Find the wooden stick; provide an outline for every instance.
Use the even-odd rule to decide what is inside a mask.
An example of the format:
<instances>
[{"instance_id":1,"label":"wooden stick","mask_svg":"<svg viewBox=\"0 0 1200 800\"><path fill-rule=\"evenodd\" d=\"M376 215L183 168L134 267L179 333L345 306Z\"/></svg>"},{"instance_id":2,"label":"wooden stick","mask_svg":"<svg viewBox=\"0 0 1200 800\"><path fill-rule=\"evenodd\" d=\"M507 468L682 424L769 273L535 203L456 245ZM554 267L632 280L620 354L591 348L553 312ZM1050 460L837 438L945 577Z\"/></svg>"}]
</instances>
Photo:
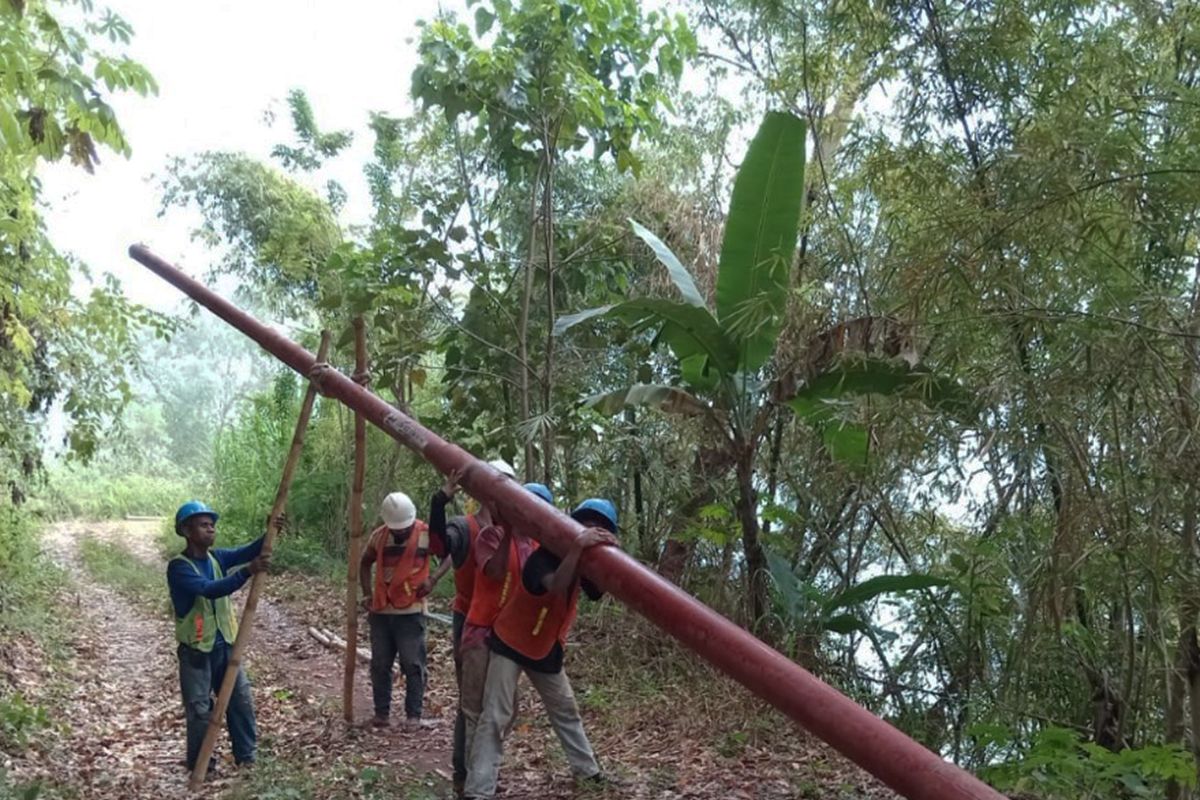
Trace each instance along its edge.
<instances>
[{"instance_id":1,"label":"wooden stick","mask_svg":"<svg viewBox=\"0 0 1200 800\"><path fill-rule=\"evenodd\" d=\"M244 653L253 634L254 617L265 574L260 572L253 576L248 596L222 684L189 783L189 790L196 791L203 783L216 742L221 729L235 683L242 664ZM261 554L271 554L278 526L277 519L284 511L290 486L303 446L305 434L318 388L314 383L310 383L306 392L269 519ZM317 358L317 363L323 363L328 355L330 336L329 331L323 331Z\"/></svg>"},{"instance_id":2,"label":"wooden stick","mask_svg":"<svg viewBox=\"0 0 1200 800\"><path fill-rule=\"evenodd\" d=\"M321 630L311 626L306 629L312 638L328 648L348 652L346 642L339 637L335 636L330 632ZM355 654L356 660L360 661L364 664L369 664L371 657L369 653L356 649Z\"/></svg>"},{"instance_id":3,"label":"wooden stick","mask_svg":"<svg viewBox=\"0 0 1200 800\"><path fill-rule=\"evenodd\" d=\"M362 528L362 505L366 458L365 441L365 418L356 412L354 432L354 467L349 512L348 567L345 610L346 622L343 698L343 711L345 722L353 725L354 717L353 697L358 629L358 605L357 601ZM369 381L365 334L363 318L359 316L353 320L355 335L355 381L364 386Z\"/></svg>"}]
</instances>

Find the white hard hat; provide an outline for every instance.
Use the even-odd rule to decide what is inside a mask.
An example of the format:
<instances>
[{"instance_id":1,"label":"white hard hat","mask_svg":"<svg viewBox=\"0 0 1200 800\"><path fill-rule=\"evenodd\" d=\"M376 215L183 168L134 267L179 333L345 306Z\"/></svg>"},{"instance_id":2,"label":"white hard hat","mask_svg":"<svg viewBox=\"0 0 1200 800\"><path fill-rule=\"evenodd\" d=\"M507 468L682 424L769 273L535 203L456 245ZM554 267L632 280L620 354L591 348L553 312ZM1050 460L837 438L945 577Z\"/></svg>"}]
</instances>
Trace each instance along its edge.
<instances>
[{"instance_id":1,"label":"white hard hat","mask_svg":"<svg viewBox=\"0 0 1200 800\"><path fill-rule=\"evenodd\" d=\"M415 506L407 494L400 492L393 492L386 496L382 503L380 512L384 522L389 529L396 530L404 530L413 524L416 518L416 511Z\"/></svg>"},{"instance_id":2,"label":"white hard hat","mask_svg":"<svg viewBox=\"0 0 1200 800\"><path fill-rule=\"evenodd\" d=\"M503 459L495 459L488 462L488 465L510 478L515 478L516 476L514 468Z\"/></svg>"}]
</instances>

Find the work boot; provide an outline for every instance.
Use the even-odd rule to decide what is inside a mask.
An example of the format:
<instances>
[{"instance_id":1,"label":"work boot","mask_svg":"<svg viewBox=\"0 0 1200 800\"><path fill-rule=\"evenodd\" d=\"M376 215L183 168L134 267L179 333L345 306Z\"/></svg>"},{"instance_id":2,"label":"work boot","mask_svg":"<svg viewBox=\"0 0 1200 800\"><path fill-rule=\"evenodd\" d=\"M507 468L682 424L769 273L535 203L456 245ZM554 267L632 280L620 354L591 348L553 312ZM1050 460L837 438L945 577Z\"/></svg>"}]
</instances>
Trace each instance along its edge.
<instances>
[{"instance_id":1,"label":"work boot","mask_svg":"<svg viewBox=\"0 0 1200 800\"><path fill-rule=\"evenodd\" d=\"M370 723L372 727L382 729L389 728L391 723L389 717L377 714L372 719Z\"/></svg>"}]
</instances>

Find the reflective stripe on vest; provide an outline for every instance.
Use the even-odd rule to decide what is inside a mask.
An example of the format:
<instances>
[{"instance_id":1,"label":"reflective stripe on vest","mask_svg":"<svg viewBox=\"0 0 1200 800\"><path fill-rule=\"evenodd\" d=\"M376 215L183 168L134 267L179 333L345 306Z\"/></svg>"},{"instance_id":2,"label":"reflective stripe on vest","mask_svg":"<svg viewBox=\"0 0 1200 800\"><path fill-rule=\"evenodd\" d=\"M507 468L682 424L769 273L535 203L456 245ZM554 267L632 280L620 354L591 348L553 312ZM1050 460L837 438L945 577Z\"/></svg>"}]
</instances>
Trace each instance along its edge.
<instances>
[{"instance_id":1,"label":"reflective stripe on vest","mask_svg":"<svg viewBox=\"0 0 1200 800\"><path fill-rule=\"evenodd\" d=\"M508 601L515 585L520 584L520 573L522 565L515 537L510 536L507 569L503 580L494 580L484 573L482 565L476 564L473 593L466 620L474 626L488 627L492 625L501 609Z\"/></svg>"},{"instance_id":2,"label":"reflective stripe on vest","mask_svg":"<svg viewBox=\"0 0 1200 800\"><path fill-rule=\"evenodd\" d=\"M376 558L374 587L371 606L372 611L384 611L390 608L398 610L407 609L419 601L415 591L429 575L429 557L418 553L420 539L427 534L427 526L419 520L414 523L411 534L405 544L402 554L385 558L385 550L391 534L386 526L382 526L374 531Z\"/></svg>"},{"instance_id":3,"label":"reflective stripe on vest","mask_svg":"<svg viewBox=\"0 0 1200 800\"><path fill-rule=\"evenodd\" d=\"M580 583L576 582L569 598L548 591L541 595L532 595L519 580L512 597L500 611L493 624L493 631L500 640L514 650L535 661L543 659L550 654L556 642L565 647L568 634L576 616Z\"/></svg>"},{"instance_id":4,"label":"reflective stripe on vest","mask_svg":"<svg viewBox=\"0 0 1200 800\"><path fill-rule=\"evenodd\" d=\"M176 638L179 642L202 652L211 652L215 644L216 633L218 629L227 643L232 644L236 641L238 629L236 618L233 611L233 605L228 595L212 600L197 594L194 599L192 607L185 617L176 617ZM225 577L220 564L210 552L208 558L213 570L214 580L219 580ZM207 580L197 564L181 553L170 560L182 560L189 564L196 573Z\"/></svg>"},{"instance_id":5,"label":"reflective stripe on vest","mask_svg":"<svg viewBox=\"0 0 1200 800\"><path fill-rule=\"evenodd\" d=\"M473 553L480 527L474 514L465 516L468 528L468 543L466 559L462 566L454 569L454 580L456 592L453 603L452 610L465 615L469 610L472 598L475 579L476 569Z\"/></svg>"}]
</instances>

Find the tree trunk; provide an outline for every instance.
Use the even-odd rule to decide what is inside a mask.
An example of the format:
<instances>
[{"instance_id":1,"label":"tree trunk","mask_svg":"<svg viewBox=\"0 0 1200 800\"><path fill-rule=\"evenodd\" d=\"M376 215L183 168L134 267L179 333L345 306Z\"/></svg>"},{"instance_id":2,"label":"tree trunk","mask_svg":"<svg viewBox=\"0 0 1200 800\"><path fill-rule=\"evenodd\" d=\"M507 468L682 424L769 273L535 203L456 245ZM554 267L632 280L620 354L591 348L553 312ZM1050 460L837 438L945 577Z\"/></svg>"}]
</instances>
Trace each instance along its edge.
<instances>
[{"instance_id":1,"label":"tree trunk","mask_svg":"<svg viewBox=\"0 0 1200 800\"><path fill-rule=\"evenodd\" d=\"M764 552L761 546L756 493L753 485L754 469L754 449L744 445L736 463L738 492L736 508L742 531L743 547L746 563L750 624L761 635L766 632L767 593Z\"/></svg>"},{"instance_id":2,"label":"tree trunk","mask_svg":"<svg viewBox=\"0 0 1200 800\"><path fill-rule=\"evenodd\" d=\"M555 258L553 218L554 144L547 130L544 136L543 147L545 154L545 180L543 185L542 216L543 243L546 287L546 303L547 315L542 394L543 428L542 480L547 486L551 485L555 448L555 427L553 423L552 404L554 337L553 331L556 311L555 305L554 282Z\"/></svg>"},{"instance_id":3,"label":"tree trunk","mask_svg":"<svg viewBox=\"0 0 1200 800\"><path fill-rule=\"evenodd\" d=\"M530 220L528 252L524 270L521 309L518 328L518 353L520 361L520 398L521 424L527 424L531 418L530 371L528 344L529 336L529 319L533 288L533 264L536 251L537 233L537 212L543 165L539 164L535 179L530 189ZM534 477L534 446L529 438L523 436L524 458L523 471L524 481L532 481Z\"/></svg>"},{"instance_id":4,"label":"tree trunk","mask_svg":"<svg viewBox=\"0 0 1200 800\"><path fill-rule=\"evenodd\" d=\"M358 638L358 599L359 565L363 527L362 512L366 458L365 445L365 418L356 412L354 419L354 460L349 508L348 539L347 545L348 565L345 606L346 622L346 653L343 673L343 715L346 722L352 724L354 720L353 700L356 653ZM359 385L366 387L370 380L363 318L359 315L353 322L355 334L355 372L353 378Z\"/></svg>"}]
</instances>

